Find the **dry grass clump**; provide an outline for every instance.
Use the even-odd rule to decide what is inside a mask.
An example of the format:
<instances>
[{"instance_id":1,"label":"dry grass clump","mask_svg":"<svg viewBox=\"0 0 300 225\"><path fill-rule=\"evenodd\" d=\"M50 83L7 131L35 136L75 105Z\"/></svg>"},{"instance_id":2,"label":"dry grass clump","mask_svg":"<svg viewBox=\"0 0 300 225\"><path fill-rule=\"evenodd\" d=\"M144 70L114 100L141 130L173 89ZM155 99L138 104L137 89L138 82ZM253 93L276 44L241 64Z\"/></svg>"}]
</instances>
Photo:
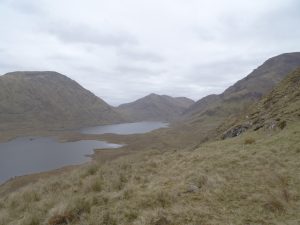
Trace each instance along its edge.
<instances>
[{"instance_id":1,"label":"dry grass clump","mask_svg":"<svg viewBox=\"0 0 300 225\"><path fill-rule=\"evenodd\" d=\"M285 211L285 208L283 203L278 199L274 197L270 199L265 203L264 207L266 208L266 209L276 213L281 213Z\"/></svg>"},{"instance_id":2,"label":"dry grass clump","mask_svg":"<svg viewBox=\"0 0 300 225\"><path fill-rule=\"evenodd\" d=\"M53 208L52 209L49 214L48 224L51 225L58 225L69 224L75 221L80 219L82 215L90 212L91 203L87 201L87 200L82 197L81 198L77 198L71 199L71 201L67 204L63 204L63 203Z\"/></svg>"},{"instance_id":3,"label":"dry grass clump","mask_svg":"<svg viewBox=\"0 0 300 225\"><path fill-rule=\"evenodd\" d=\"M285 128L287 124L286 121L281 121L278 123L278 127L281 129L284 129Z\"/></svg>"},{"instance_id":4,"label":"dry grass clump","mask_svg":"<svg viewBox=\"0 0 300 225\"><path fill-rule=\"evenodd\" d=\"M152 221L151 219L150 224L155 225L170 225L171 223L165 216L161 216L157 218L152 218Z\"/></svg>"},{"instance_id":5,"label":"dry grass clump","mask_svg":"<svg viewBox=\"0 0 300 225\"><path fill-rule=\"evenodd\" d=\"M94 162L90 164L84 169L84 171L82 177L91 176L96 174L99 170L99 164L98 164Z\"/></svg>"},{"instance_id":6,"label":"dry grass clump","mask_svg":"<svg viewBox=\"0 0 300 225\"><path fill-rule=\"evenodd\" d=\"M1 225L8 224L10 219L9 218L10 216L8 210L1 210L0 213L0 223Z\"/></svg>"},{"instance_id":7,"label":"dry grass clump","mask_svg":"<svg viewBox=\"0 0 300 225\"><path fill-rule=\"evenodd\" d=\"M26 190L28 191L24 191L22 194L22 199L26 202L36 202L40 200L41 198L41 197L38 192L36 192L32 190Z\"/></svg>"},{"instance_id":8,"label":"dry grass clump","mask_svg":"<svg viewBox=\"0 0 300 225\"><path fill-rule=\"evenodd\" d=\"M204 187L208 182L208 179L207 175L201 174L202 173L198 174L193 174L193 176L194 177L190 178L190 182L192 186L193 185L200 189Z\"/></svg>"},{"instance_id":9,"label":"dry grass clump","mask_svg":"<svg viewBox=\"0 0 300 225\"><path fill-rule=\"evenodd\" d=\"M75 219L73 214L69 212L64 212L64 213L56 215L55 215L49 219L48 224L51 225L62 225L70 223Z\"/></svg>"},{"instance_id":10,"label":"dry grass clump","mask_svg":"<svg viewBox=\"0 0 300 225\"><path fill-rule=\"evenodd\" d=\"M244 140L244 144L247 145L253 144L257 141L254 139L255 138L249 137Z\"/></svg>"},{"instance_id":11,"label":"dry grass clump","mask_svg":"<svg viewBox=\"0 0 300 225\"><path fill-rule=\"evenodd\" d=\"M248 144L247 151L240 150L244 145L245 136L205 144L194 150L170 151L157 151L141 152L109 162L103 163L96 162L92 164L83 166L73 171L55 177L45 178L18 191L0 198L0 225L33 225L37 224L52 225L70 224L75 225L93 225L97 224L116 225L173 225L224 224L291 224L300 219L300 169L299 154L295 150L300 140L299 123L273 135L266 135L262 132L257 134L251 133L251 137L257 141L255 145Z\"/></svg>"},{"instance_id":12,"label":"dry grass clump","mask_svg":"<svg viewBox=\"0 0 300 225\"><path fill-rule=\"evenodd\" d=\"M138 203L138 206L141 208L145 209L150 208L150 209L161 208L165 208L170 207L175 201L176 203L176 196L172 195L174 194L167 191L162 190L158 190L158 191L148 193L145 195L141 196L141 198Z\"/></svg>"},{"instance_id":13,"label":"dry grass clump","mask_svg":"<svg viewBox=\"0 0 300 225\"><path fill-rule=\"evenodd\" d=\"M95 176L87 178L85 183L84 184L84 190L86 193L93 192L98 192L102 191L103 187L103 183L102 178L101 178L97 176Z\"/></svg>"}]
</instances>

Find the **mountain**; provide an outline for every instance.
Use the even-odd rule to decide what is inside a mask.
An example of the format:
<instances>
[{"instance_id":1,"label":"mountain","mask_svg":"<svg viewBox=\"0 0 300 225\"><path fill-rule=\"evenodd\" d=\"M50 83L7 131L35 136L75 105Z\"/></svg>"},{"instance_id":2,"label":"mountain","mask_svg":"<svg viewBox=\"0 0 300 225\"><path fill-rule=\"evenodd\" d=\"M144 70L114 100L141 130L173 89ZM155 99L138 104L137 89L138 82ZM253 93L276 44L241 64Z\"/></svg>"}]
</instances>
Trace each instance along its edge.
<instances>
[{"instance_id":1,"label":"mountain","mask_svg":"<svg viewBox=\"0 0 300 225\"><path fill-rule=\"evenodd\" d=\"M246 132L238 137L208 142L194 147L176 145L173 149L166 150L165 141L161 147L149 148L148 144L142 142L134 155L130 142L121 149L110 151L110 154L122 154L127 156L112 159L104 156L109 152L97 151L93 161L54 175L40 175L44 179L30 178L35 180L24 185L22 178L17 178L0 187L0 225L23 224L46 224L51 225L74 224L87 224L126 225L137 224L157 225L226 224L253 225L282 224L297 225L300 220L300 166L299 162L300 150L300 87L300 69L289 75L268 95L254 107L249 115L249 121L261 120L266 131ZM140 142L140 135L133 137L135 142ZM156 140L151 139L146 143L153 144ZM277 125L273 126L274 121Z\"/></svg>"},{"instance_id":2,"label":"mountain","mask_svg":"<svg viewBox=\"0 0 300 225\"><path fill-rule=\"evenodd\" d=\"M277 86L267 95L254 107L252 107L250 111L237 122L233 125L223 134L223 138L233 137L238 136L244 132L248 130L252 130L256 131L262 129L268 130L283 129L292 123L296 120L300 120L300 67L292 72Z\"/></svg>"},{"instance_id":3,"label":"mountain","mask_svg":"<svg viewBox=\"0 0 300 225\"><path fill-rule=\"evenodd\" d=\"M268 93L277 84L290 72L300 66L300 55L299 51L294 53L285 53L269 59L251 73L246 77L227 89L221 95L211 95L201 99L184 112L184 117L186 121L193 124L210 122L215 121L216 126L221 121L229 116L235 116L248 109L249 106L260 99L264 95Z\"/></svg>"},{"instance_id":4,"label":"mountain","mask_svg":"<svg viewBox=\"0 0 300 225\"><path fill-rule=\"evenodd\" d=\"M66 129L101 124L109 124L123 121L121 115L113 110L109 105L89 91L85 89L76 82L65 76L56 72L45 71L43 72L13 72L0 76L0 130L28 129Z\"/></svg>"},{"instance_id":5,"label":"mountain","mask_svg":"<svg viewBox=\"0 0 300 225\"><path fill-rule=\"evenodd\" d=\"M140 149L144 146L148 146L159 149L162 148L183 148L187 146L197 146L205 141L214 139L222 134L233 125L236 119L250 111L259 100L265 95L271 91L271 86L275 87L279 82L291 72L300 66L300 53L291 53L278 56L268 60L247 77L239 81L220 95L210 95L197 102L187 109L179 119L173 122L169 128L153 132L144 136L140 137L139 143L136 143L136 149ZM254 79L258 82L256 85L250 85ZM233 92L233 88L240 91ZM264 92L263 87L268 87ZM223 126L224 122L226 122L227 126ZM244 95L240 93L249 93ZM281 71L287 71L286 73Z\"/></svg>"},{"instance_id":6,"label":"mountain","mask_svg":"<svg viewBox=\"0 0 300 225\"><path fill-rule=\"evenodd\" d=\"M178 118L183 112L195 102L193 100L183 97L172 97L164 95L151 94L147 96L137 100L131 103L123 104L118 107L118 111L126 115L130 120L135 121L172 121Z\"/></svg>"}]
</instances>

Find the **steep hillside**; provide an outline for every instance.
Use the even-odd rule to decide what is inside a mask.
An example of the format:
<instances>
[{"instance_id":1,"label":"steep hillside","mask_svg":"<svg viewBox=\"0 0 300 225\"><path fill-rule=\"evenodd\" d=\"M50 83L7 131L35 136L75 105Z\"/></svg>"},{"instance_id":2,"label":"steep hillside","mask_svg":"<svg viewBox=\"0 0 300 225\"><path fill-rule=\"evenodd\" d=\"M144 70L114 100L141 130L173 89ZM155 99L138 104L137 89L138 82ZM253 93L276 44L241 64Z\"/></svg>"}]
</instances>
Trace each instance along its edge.
<instances>
[{"instance_id":1,"label":"steep hillside","mask_svg":"<svg viewBox=\"0 0 300 225\"><path fill-rule=\"evenodd\" d=\"M127 115L130 120L135 121L170 121L174 120L180 116L183 112L185 110L192 105L194 101L190 99L182 97L178 97L176 98L164 95L151 94L143 98L139 99L134 102L121 105L118 108L119 111Z\"/></svg>"},{"instance_id":2,"label":"steep hillside","mask_svg":"<svg viewBox=\"0 0 300 225\"><path fill-rule=\"evenodd\" d=\"M275 88L256 105L257 106L252 107L248 113L237 121L223 136L223 138L234 137L239 135L249 129L258 130L263 128L269 130L279 129L283 129L292 123L296 120L300 120L300 67L291 73ZM225 124L223 127L227 125Z\"/></svg>"},{"instance_id":3,"label":"steep hillside","mask_svg":"<svg viewBox=\"0 0 300 225\"><path fill-rule=\"evenodd\" d=\"M239 81L219 95L211 95L201 99L184 112L182 119L183 121L183 125L181 124L176 127L178 139L182 136L185 136L183 140L188 140L189 143L193 143L195 144L206 140L215 135L217 128L226 121L230 121L238 116L247 112L252 105L262 98L262 96L266 94L290 72L300 66L300 53L287 53L269 59L245 78Z\"/></svg>"},{"instance_id":4,"label":"steep hillside","mask_svg":"<svg viewBox=\"0 0 300 225\"><path fill-rule=\"evenodd\" d=\"M263 95L267 93L287 75L290 72L300 66L300 52L294 53L287 53L272 58L268 60L246 77L227 89L221 94L208 96L200 100L185 111L185 118L189 121L195 122L203 120L207 117L225 117L234 114L238 114L243 110L244 110L252 103L260 99Z\"/></svg>"},{"instance_id":5,"label":"steep hillside","mask_svg":"<svg viewBox=\"0 0 300 225\"><path fill-rule=\"evenodd\" d=\"M89 91L80 86L79 84L65 76L55 72L13 72L0 76L0 129L4 131L20 129L45 129L49 128L54 129L66 129L91 125L115 123L122 121L122 117L109 106L109 105Z\"/></svg>"}]
</instances>

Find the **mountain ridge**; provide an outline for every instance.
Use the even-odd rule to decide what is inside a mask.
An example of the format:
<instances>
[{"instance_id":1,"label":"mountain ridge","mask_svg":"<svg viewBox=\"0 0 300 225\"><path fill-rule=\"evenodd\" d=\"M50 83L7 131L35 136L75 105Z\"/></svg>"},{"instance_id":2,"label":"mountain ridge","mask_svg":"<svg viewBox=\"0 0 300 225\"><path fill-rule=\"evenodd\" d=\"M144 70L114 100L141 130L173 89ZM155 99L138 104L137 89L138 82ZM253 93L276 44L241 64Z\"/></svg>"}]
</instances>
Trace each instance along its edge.
<instances>
[{"instance_id":1,"label":"mountain ridge","mask_svg":"<svg viewBox=\"0 0 300 225\"><path fill-rule=\"evenodd\" d=\"M0 114L1 130L15 127L37 128L47 128L66 129L99 124L118 123L124 120L121 115L104 101L89 91L84 88L75 81L62 74L52 71L15 71L0 76Z\"/></svg>"},{"instance_id":2,"label":"mountain ridge","mask_svg":"<svg viewBox=\"0 0 300 225\"><path fill-rule=\"evenodd\" d=\"M294 71L288 74L270 93L265 96L254 106L250 109L248 113L242 116L232 123L235 125L228 125L226 122L223 126L223 131L226 126L230 127L222 136L223 140L230 137L236 137L249 130L257 131L261 129L268 130L284 129L287 126L294 121L300 119L300 67ZM222 127L218 128L222 130Z\"/></svg>"},{"instance_id":3,"label":"mountain ridge","mask_svg":"<svg viewBox=\"0 0 300 225\"><path fill-rule=\"evenodd\" d=\"M238 81L233 85L226 89L222 94L216 95L209 95L199 100L183 113L186 121L194 122L201 119L201 117L215 115L228 116L232 114L238 113L246 109L247 106L258 100L267 93L287 75L290 72L300 66L300 52L295 52L291 53L284 53L266 60L262 65L255 69L248 75L244 78Z\"/></svg>"},{"instance_id":4,"label":"mountain ridge","mask_svg":"<svg viewBox=\"0 0 300 225\"><path fill-rule=\"evenodd\" d=\"M137 121L149 120L154 121L173 121L177 119L182 113L187 108L194 103L194 101L185 97L173 97L166 95L160 95L153 93L150 94L135 101L130 103L121 104L118 108L117 106L118 111L122 113L127 115L130 120Z\"/></svg>"}]
</instances>

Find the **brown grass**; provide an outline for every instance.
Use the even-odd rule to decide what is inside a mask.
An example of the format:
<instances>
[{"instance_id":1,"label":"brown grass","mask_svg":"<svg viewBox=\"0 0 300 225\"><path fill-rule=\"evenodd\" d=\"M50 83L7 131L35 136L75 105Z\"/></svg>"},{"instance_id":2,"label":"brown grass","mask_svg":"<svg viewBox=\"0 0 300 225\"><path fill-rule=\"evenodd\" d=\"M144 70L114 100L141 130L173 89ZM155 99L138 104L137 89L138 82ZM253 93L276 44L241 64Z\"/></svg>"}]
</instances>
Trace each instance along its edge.
<instances>
[{"instance_id":1,"label":"brown grass","mask_svg":"<svg viewBox=\"0 0 300 225\"><path fill-rule=\"evenodd\" d=\"M247 145L253 144L257 141L254 139L255 138L249 137L244 140L244 144Z\"/></svg>"},{"instance_id":2,"label":"brown grass","mask_svg":"<svg viewBox=\"0 0 300 225\"><path fill-rule=\"evenodd\" d=\"M280 121L278 125L278 126L280 129L284 129L285 128L287 124L286 121Z\"/></svg>"},{"instance_id":3,"label":"brown grass","mask_svg":"<svg viewBox=\"0 0 300 225\"><path fill-rule=\"evenodd\" d=\"M20 224L24 225L45 224L55 225L62 224L87 225L102 224L117 225L156 225L241 224L293 224L300 219L300 169L299 154L294 150L299 146L300 136L299 123L290 126L280 132L271 134L261 131L254 133L246 133L239 137L222 141L218 141L204 144L195 149L171 150L166 151L158 150L151 150L121 157L104 163L100 160L74 169L65 173L40 180L33 184L28 185L17 192L10 193L0 198L0 225L11 225ZM243 141L250 138L257 140L255 145L245 145Z\"/></svg>"}]
</instances>

